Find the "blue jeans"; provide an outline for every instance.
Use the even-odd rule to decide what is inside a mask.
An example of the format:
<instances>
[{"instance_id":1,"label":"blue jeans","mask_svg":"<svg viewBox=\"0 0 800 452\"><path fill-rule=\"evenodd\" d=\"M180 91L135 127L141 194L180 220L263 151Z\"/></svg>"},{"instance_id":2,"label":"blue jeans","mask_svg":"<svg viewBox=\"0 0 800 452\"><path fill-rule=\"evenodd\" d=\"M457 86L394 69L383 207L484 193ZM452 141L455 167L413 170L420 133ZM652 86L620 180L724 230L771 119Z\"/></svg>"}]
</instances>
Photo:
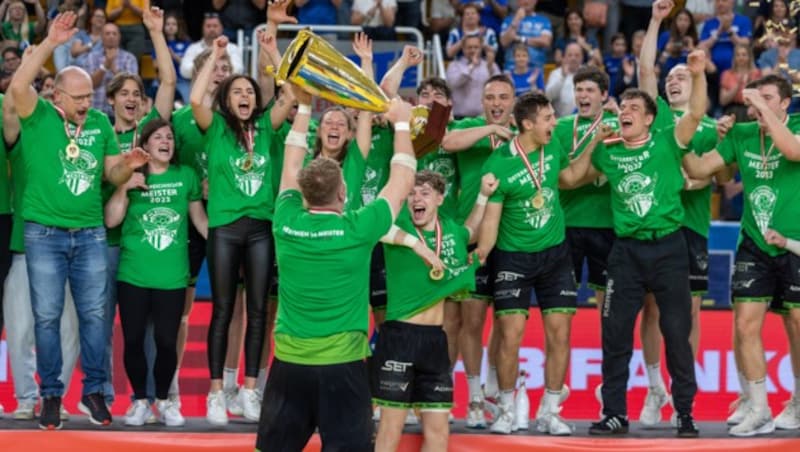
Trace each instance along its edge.
<instances>
[{"instance_id":1,"label":"blue jeans","mask_svg":"<svg viewBox=\"0 0 800 452\"><path fill-rule=\"evenodd\" d=\"M26 221L24 234L31 299L34 316L34 329L37 352L37 370L41 379L40 392L42 397L64 395L64 385L59 376L62 366L62 352L60 334L60 323L64 308L65 284L69 281L78 317L80 344L81 367L84 373L83 394L102 393L107 378L106 363L106 347L108 339L106 332L105 310L107 293L107 256L106 235L104 227L69 230L46 226Z\"/></svg>"}]
</instances>

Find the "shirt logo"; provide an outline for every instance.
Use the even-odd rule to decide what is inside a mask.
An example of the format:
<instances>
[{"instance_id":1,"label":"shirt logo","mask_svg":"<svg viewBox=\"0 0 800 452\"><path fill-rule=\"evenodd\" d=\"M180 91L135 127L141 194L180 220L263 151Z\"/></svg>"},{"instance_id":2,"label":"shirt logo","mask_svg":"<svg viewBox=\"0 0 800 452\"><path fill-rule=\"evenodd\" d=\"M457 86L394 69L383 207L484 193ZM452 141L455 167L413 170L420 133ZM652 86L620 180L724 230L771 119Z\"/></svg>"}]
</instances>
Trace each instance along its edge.
<instances>
[{"instance_id":1,"label":"shirt logo","mask_svg":"<svg viewBox=\"0 0 800 452\"><path fill-rule=\"evenodd\" d=\"M94 182L94 178L98 165L98 161L91 152L81 149L79 157L74 160L67 158L65 152L59 152L59 158L62 164L63 172L60 182L65 184L70 192L75 196L79 196L91 188Z\"/></svg>"},{"instance_id":2,"label":"shirt logo","mask_svg":"<svg viewBox=\"0 0 800 452\"><path fill-rule=\"evenodd\" d=\"M173 244L178 233L178 228L182 216L172 209L165 207L159 207L148 210L141 218L140 222L145 232L144 238L155 250L162 251Z\"/></svg>"},{"instance_id":3,"label":"shirt logo","mask_svg":"<svg viewBox=\"0 0 800 452\"><path fill-rule=\"evenodd\" d=\"M656 174L652 178L639 172L635 172L626 175L619 184L617 189L624 199L627 209L641 218L647 215L652 206L656 204L654 192L658 176Z\"/></svg>"}]
</instances>

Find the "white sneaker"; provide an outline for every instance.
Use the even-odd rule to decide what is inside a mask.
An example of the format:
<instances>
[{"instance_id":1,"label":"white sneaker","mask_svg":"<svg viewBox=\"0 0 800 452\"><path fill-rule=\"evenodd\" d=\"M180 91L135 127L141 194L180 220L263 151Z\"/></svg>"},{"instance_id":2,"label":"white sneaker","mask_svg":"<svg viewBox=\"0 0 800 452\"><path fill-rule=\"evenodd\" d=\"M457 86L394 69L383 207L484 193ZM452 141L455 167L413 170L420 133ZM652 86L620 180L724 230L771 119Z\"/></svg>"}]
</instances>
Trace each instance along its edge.
<instances>
[{"instance_id":1,"label":"white sneaker","mask_svg":"<svg viewBox=\"0 0 800 452\"><path fill-rule=\"evenodd\" d=\"M470 403L468 409L466 421L466 428L475 429L486 429L487 424L484 412L484 404L482 400L476 397Z\"/></svg>"},{"instance_id":2,"label":"white sneaker","mask_svg":"<svg viewBox=\"0 0 800 452\"><path fill-rule=\"evenodd\" d=\"M13 413L13 418L17 420L33 420L36 414L35 409L37 402L36 400L24 400L19 402L17 407Z\"/></svg>"},{"instance_id":3,"label":"white sneaker","mask_svg":"<svg viewBox=\"0 0 800 452\"><path fill-rule=\"evenodd\" d=\"M158 412L158 421L170 427L177 427L184 426L186 422L180 411L179 406L174 403L173 400L168 399L166 400L156 400L156 408Z\"/></svg>"},{"instance_id":4,"label":"white sneaker","mask_svg":"<svg viewBox=\"0 0 800 452\"><path fill-rule=\"evenodd\" d=\"M499 415L491 426L490 431L491 433L504 434L508 434L512 433L514 421L513 405L504 409L502 406L500 409L501 410Z\"/></svg>"},{"instance_id":5,"label":"white sneaker","mask_svg":"<svg viewBox=\"0 0 800 452\"><path fill-rule=\"evenodd\" d=\"M559 415L560 409L559 407L559 412L551 413L546 413L542 416L537 418L536 422L538 432L545 433L555 436L568 436L572 434L574 429L563 420Z\"/></svg>"},{"instance_id":6,"label":"white sneaker","mask_svg":"<svg viewBox=\"0 0 800 452\"><path fill-rule=\"evenodd\" d=\"M245 419L256 422L258 422L261 414L261 402L257 390L253 389L241 388L238 393L238 402L241 407L242 412Z\"/></svg>"},{"instance_id":7,"label":"white sneaker","mask_svg":"<svg viewBox=\"0 0 800 452\"><path fill-rule=\"evenodd\" d=\"M793 397L785 403L785 407L775 419L775 426L777 429L788 430L794 430L800 428L800 400L794 397Z\"/></svg>"},{"instance_id":8,"label":"white sneaker","mask_svg":"<svg viewBox=\"0 0 800 452\"><path fill-rule=\"evenodd\" d=\"M225 395L223 391L220 390L215 392L209 392L207 399L207 413L206 418L209 423L213 425L228 425L228 420Z\"/></svg>"},{"instance_id":9,"label":"white sneaker","mask_svg":"<svg viewBox=\"0 0 800 452\"><path fill-rule=\"evenodd\" d=\"M559 408L566 400L570 394L570 389L565 383L562 388L558 404ZM540 404L537 410L536 419L545 416L543 401L544 400L543 396L540 400ZM602 405L602 400L601 403Z\"/></svg>"},{"instance_id":10,"label":"white sneaker","mask_svg":"<svg viewBox=\"0 0 800 452\"><path fill-rule=\"evenodd\" d=\"M729 435L739 437L748 437L767 434L774 432L775 426L769 408L759 412L751 408L741 423L729 429Z\"/></svg>"},{"instance_id":11,"label":"white sneaker","mask_svg":"<svg viewBox=\"0 0 800 452\"><path fill-rule=\"evenodd\" d=\"M237 387L232 389L227 390L223 390L225 395L227 411L232 415L237 416L243 416L243 409L238 397L241 389Z\"/></svg>"},{"instance_id":12,"label":"white sneaker","mask_svg":"<svg viewBox=\"0 0 800 452\"><path fill-rule=\"evenodd\" d=\"M127 411L125 417L125 425L132 426L142 426L146 423L147 419L153 416L153 414L147 399L139 399L134 401Z\"/></svg>"},{"instance_id":13,"label":"white sneaker","mask_svg":"<svg viewBox=\"0 0 800 452\"><path fill-rule=\"evenodd\" d=\"M70 419L70 415L69 411L65 408L63 404L62 405L60 411L60 419L63 421L69 421Z\"/></svg>"},{"instance_id":14,"label":"white sneaker","mask_svg":"<svg viewBox=\"0 0 800 452\"><path fill-rule=\"evenodd\" d=\"M661 421L662 417L661 409L668 403L670 398L664 387L649 387L644 404L638 421L645 427L651 427L656 425Z\"/></svg>"},{"instance_id":15,"label":"white sneaker","mask_svg":"<svg viewBox=\"0 0 800 452\"><path fill-rule=\"evenodd\" d=\"M743 394L739 394L739 396L731 405L732 414L728 417L727 422L728 425L737 425L741 423L751 408L751 402L749 398Z\"/></svg>"},{"instance_id":16,"label":"white sneaker","mask_svg":"<svg viewBox=\"0 0 800 452\"><path fill-rule=\"evenodd\" d=\"M405 425L417 425L419 424L419 420L414 410L410 408L407 412L407 415L405 421Z\"/></svg>"},{"instance_id":17,"label":"white sneaker","mask_svg":"<svg viewBox=\"0 0 800 452\"><path fill-rule=\"evenodd\" d=\"M484 410L489 413L490 417L495 421L500 415L500 408L498 404L499 394L495 394L490 396L484 393Z\"/></svg>"}]
</instances>

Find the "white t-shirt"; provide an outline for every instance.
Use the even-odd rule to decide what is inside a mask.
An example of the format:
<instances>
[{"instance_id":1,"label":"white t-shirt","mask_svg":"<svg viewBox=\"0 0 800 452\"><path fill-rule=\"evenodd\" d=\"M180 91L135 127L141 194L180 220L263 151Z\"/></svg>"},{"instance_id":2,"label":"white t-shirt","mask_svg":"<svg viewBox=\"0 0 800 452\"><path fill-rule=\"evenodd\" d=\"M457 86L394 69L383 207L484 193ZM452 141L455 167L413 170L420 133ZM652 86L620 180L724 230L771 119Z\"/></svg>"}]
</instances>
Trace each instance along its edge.
<instances>
[{"instance_id":1,"label":"white t-shirt","mask_svg":"<svg viewBox=\"0 0 800 452\"><path fill-rule=\"evenodd\" d=\"M355 0L353 4L352 10L360 13L366 16L370 10L377 4L376 0ZM384 26L383 20L381 14L381 12L378 8L371 19L362 23L362 26L373 27ZM382 0L382 4L384 8L397 8L396 0Z\"/></svg>"}]
</instances>

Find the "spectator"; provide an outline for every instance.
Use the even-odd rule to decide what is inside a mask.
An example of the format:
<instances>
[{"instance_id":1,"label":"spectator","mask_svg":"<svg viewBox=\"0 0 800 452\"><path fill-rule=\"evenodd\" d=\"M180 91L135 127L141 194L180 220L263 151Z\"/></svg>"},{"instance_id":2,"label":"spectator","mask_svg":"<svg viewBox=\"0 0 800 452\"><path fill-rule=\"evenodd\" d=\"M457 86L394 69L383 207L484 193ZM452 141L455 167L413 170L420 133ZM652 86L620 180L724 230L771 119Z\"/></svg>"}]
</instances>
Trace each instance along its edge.
<instances>
[{"instance_id":1,"label":"spectator","mask_svg":"<svg viewBox=\"0 0 800 452\"><path fill-rule=\"evenodd\" d=\"M36 42L37 38L44 32L47 21L42 7L38 0L26 0L26 2L34 5L37 20L33 23L29 22L27 10L23 1L9 0L3 0L0 4L0 15L3 19L2 28L2 35L7 44L11 44L19 46L23 48L32 43Z\"/></svg>"},{"instance_id":2,"label":"spectator","mask_svg":"<svg viewBox=\"0 0 800 452\"><path fill-rule=\"evenodd\" d=\"M750 47L745 44L735 46L733 66L721 74L720 89L720 104L724 109L725 115L734 115L737 122L748 121L747 107L744 103L743 94L743 90L748 83L761 77L761 73L756 66L753 57Z\"/></svg>"},{"instance_id":3,"label":"spectator","mask_svg":"<svg viewBox=\"0 0 800 452\"><path fill-rule=\"evenodd\" d=\"M107 22L105 10L101 8L95 8L90 17L88 25L86 29L82 29L65 45L69 46L69 59L65 62L61 57L57 58L54 53L56 69L59 70L69 65L73 65L85 67L87 63L89 53L102 47L102 35L104 26Z\"/></svg>"},{"instance_id":4,"label":"spectator","mask_svg":"<svg viewBox=\"0 0 800 452\"><path fill-rule=\"evenodd\" d=\"M793 18L790 9L790 4L794 2L790 0L760 0L758 3L757 14L756 14L753 22L754 36L756 39L764 33L759 34L759 30L763 28L767 20L772 20L776 22L775 18L782 19L784 16L795 23L797 23L800 16L800 11L796 11ZM781 4L776 7L784 9L775 11L776 3Z\"/></svg>"},{"instance_id":5,"label":"spectator","mask_svg":"<svg viewBox=\"0 0 800 452\"><path fill-rule=\"evenodd\" d=\"M517 0L518 8L513 17L508 17L504 20L500 37L501 45L506 49L505 64L505 70L511 70L513 65L512 42L524 42L528 47L531 67L544 68L547 51L550 47L553 40L551 24L547 18L534 12L538 0Z\"/></svg>"},{"instance_id":6,"label":"spectator","mask_svg":"<svg viewBox=\"0 0 800 452\"><path fill-rule=\"evenodd\" d=\"M194 60L199 54L212 45L214 40L223 34L223 28L222 23L217 13L206 13L203 23L203 35L201 40L193 43L187 48L180 65L180 75L184 78L191 79L194 64ZM230 58L234 73L242 73L243 69L243 62L242 53L239 47L229 41L226 50Z\"/></svg>"},{"instance_id":7,"label":"spectator","mask_svg":"<svg viewBox=\"0 0 800 452\"><path fill-rule=\"evenodd\" d=\"M754 52L758 58L762 52L767 49L777 47L774 37L779 34L790 30L795 27L796 23L794 19L790 17L790 13L787 4L785 0L773 0L769 5L766 21L761 15L756 18L757 24L754 28Z\"/></svg>"},{"instance_id":8,"label":"spectator","mask_svg":"<svg viewBox=\"0 0 800 452\"><path fill-rule=\"evenodd\" d=\"M176 88L183 102L188 103L190 88L190 80L181 76L179 72L181 62L190 43L187 36L182 22L175 12L165 14L164 25L164 33L173 63L177 74L177 83ZM155 62L155 51L152 56Z\"/></svg>"},{"instance_id":9,"label":"spectator","mask_svg":"<svg viewBox=\"0 0 800 452\"><path fill-rule=\"evenodd\" d=\"M687 56L695 47L698 43L698 33L691 13L687 9L682 9L676 13L671 22L670 29L661 33L658 39L657 47L659 54L658 64L661 70L661 85L663 86L664 79L673 67L678 64L685 64Z\"/></svg>"},{"instance_id":10,"label":"spectator","mask_svg":"<svg viewBox=\"0 0 800 452\"><path fill-rule=\"evenodd\" d=\"M622 92L618 89L623 85L622 80L624 75L623 66L623 62L630 57L627 53L628 47L625 35L621 33L616 33L611 40L611 52L604 57L604 66L610 80L610 84L609 95L616 98Z\"/></svg>"},{"instance_id":11,"label":"spectator","mask_svg":"<svg viewBox=\"0 0 800 452\"><path fill-rule=\"evenodd\" d=\"M55 88L55 76L49 73L37 80L37 91L41 97L52 102Z\"/></svg>"},{"instance_id":12,"label":"spectator","mask_svg":"<svg viewBox=\"0 0 800 452\"><path fill-rule=\"evenodd\" d=\"M465 38L471 36L477 36L482 38L482 45L486 53L490 51L496 55L498 48L497 37L493 29L481 25L480 20L480 15L478 6L474 4L466 4L462 11L461 26L453 28L450 32L448 37L446 49L446 55L448 59L458 58L462 56L462 48Z\"/></svg>"},{"instance_id":13,"label":"spectator","mask_svg":"<svg viewBox=\"0 0 800 452\"><path fill-rule=\"evenodd\" d=\"M686 0L685 8L692 14L694 21L698 28L698 32L700 32L703 23L714 15L714 0Z\"/></svg>"},{"instance_id":14,"label":"spectator","mask_svg":"<svg viewBox=\"0 0 800 452\"><path fill-rule=\"evenodd\" d=\"M538 0L536 9L538 13L548 18L551 24L554 36L559 37L567 36L568 32L565 26L565 21L567 14L569 11L568 1L562 0Z\"/></svg>"},{"instance_id":15,"label":"spectator","mask_svg":"<svg viewBox=\"0 0 800 452\"><path fill-rule=\"evenodd\" d=\"M2 52L2 71L12 74L16 71L19 66L21 62L21 58L22 52L16 47L5 47Z\"/></svg>"},{"instance_id":16,"label":"spectator","mask_svg":"<svg viewBox=\"0 0 800 452\"><path fill-rule=\"evenodd\" d=\"M367 27L393 27L395 23L395 19L397 11L397 4L396 0L354 0L351 15L351 24Z\"/></svg>"},{"instance_id":17,"label":"spectator","mask_svg":"<svg viewBox=\"0 0 800 452\"><path fill-rule=\"evenodd\" d=\"M621 30L625 35L629 39L633 42L633 36L635 32L646 29L649 23L651 16L651 12L653 0L620 0L621 6L621 19L625 19L620 21L621 26Z\"/></svg>"},{"instance_id":18,"label":"spectator","mask_svg":"<svg viewBox=\"0 0 800 452\"><path fill-rule=\"evenodd\" d=\"M575 43L571 43L566 46L563 59L560 67L550 72L545 89L545 94L551 101L557 117L560 117L572 114L576 106L575 101L573 77L580 67L584 58L583 52L579 44Z\"/></svg>"},{"instance_id":19,"label":"spectator","mask_svg":"<svg viewBox=\"0 0 800 452\"><path fill-rule=\"evenodd\" d=\"M146 52L146 35L142 20L142 9L146 7L147 0L108 0L106 4L106 12L108 21L116 23L119 28L121 36L121 46L134 55L137 59Z\"/></svg>"},{"instance_id":20,"label":"spectator","mask_svg":"<svg viewBox=\"0 0 800 452\"><path fill-rule=\"evenodd\" d=\"M228 37L229 41L235 42L237 39L237 33L239 29L244 30L244 35L246 39L251 36L255 27L263 22L267 0L212 0L212 4L215 11L219 12L224 28L224 34Z\"/></svg>"},{"instance_id":21,"label":"spectator","mask_svg":"<svg viewBox=\"0 0 800 452\"><path fill-rule=\"evenodd\" d=\"M430 0L430 8L429 15L424 17L424 21L427 23L429 31L434 34L438 34L443 43L447 43L448 33L456 22L455 17L455 10L449 0Z\"/></svg>"},{"instance_id":22,"label":"spectator","mask_svg":"<svg viewBox=\"0 0 800 452\"><path fill-rule=\"evenodd\" d=\"M137 59L133 54L120 48L121 35L118 26L113 23L108 23L103 27L102 46L89 53L84 69L91 75L94 89L92 107L102 111L107 114L109 118L113 118L113 110L107 101L106 92L106 85L116 73L122 72L139 73Z\"/></svg>"},{"instance_id":23,"label":"spectator","mask_svg":"<svg viewBox=\"0 0 800 452\"><path fill-rule=\"evenodd\" d=\"M715 0L715 16L707 20L703 25L700 40L700 46L710 50L712 61L719 71L724 71L730 68L733 57L733 47L738 44L748 44L752 35L752 26L749 18L735 13L733 9L733 0Z\"/></svg>"},{"instance_id":24,"label":"spectator","mask_svg":"<svg viewBox=\"0 0 800 452\"><path fill-rule=\"evenodd\" d=\"M297 8L297 18L299 24L308 25L316 24L319 25L337 25L337 9L340 5L342 0L295 0L294 3Z\"/></svg>"},{"instance_id":25,"label":"spectator","mask_svg":"<svg viewBox=\"0 0 800 452\"><path fill-rule=\"evenodd\" d=\"M543 73L544 71L538 68L529 68L529 57L526 44L520 43L516 43L513 48L514 68L510 71L505 71L514 82L515 90L515 95L518 96L534 89L543 92L545 87Z\"/></svg>"},{"instance_id":26,"label":"spectator","mask_svg":"<svg viewBox=\"0 0 800 452\"><path fill-rule=\"evenodd\" d=\"M571 43L577 43L581 48L585 56L584 63L602 65L602 57L597 40L591 37L587 37L585 23L583 17L579 11L575 10L569 10L565 16L566 26L566 30L563 36L556 39L555 44L554 58L556 65L560 65L566 46Z\"/></svg>"},{"instance_id":27,"label":"spectator","mask_svg":"<svg viewBox=\"0 0 800 452\"><path fill-rule=\"evenodd\" d=\"M454 3L458 10L459 14L463 14L463 10L466 5L473 4L479 8L480 14L480 23L484 26L493 30L497 36L500 34L503 21L505 20L509 12L509 7L508 0L453 0Z\"/></svg>"},{"instance_id":28,"label":"spectator","mask_svg":"<svg viewBox=\"0 0 800 452\"><path fill-rule=\"evenodd\" d=\"M764 76L773 73L778 73L788 80L794 85L800 81L800 52L797 48L796 43L796 33L785 33L776 38L779 45L775 48L763 52L758 61L758 66ZM800 103L794 97L790 106L790 112L795 113L800 109Z\"/></svg>"},{"instance_id":29,"label":"spectator","mask_svg":"<svg viewBox=\"0 0 800 452\"><path fill-rule=\"evenodd\" d=\"M472 116L479 116L483 110L481 97L473 94L483 90L483 86L490 77L500 72L498 67L494 60L494 53L484 51L482 38L476 34L465 37L463 44L463 56L448 65L446 76L447 82L452 91L453 107L453 114L456 119Z\"/></svg>"}]
</instances>

